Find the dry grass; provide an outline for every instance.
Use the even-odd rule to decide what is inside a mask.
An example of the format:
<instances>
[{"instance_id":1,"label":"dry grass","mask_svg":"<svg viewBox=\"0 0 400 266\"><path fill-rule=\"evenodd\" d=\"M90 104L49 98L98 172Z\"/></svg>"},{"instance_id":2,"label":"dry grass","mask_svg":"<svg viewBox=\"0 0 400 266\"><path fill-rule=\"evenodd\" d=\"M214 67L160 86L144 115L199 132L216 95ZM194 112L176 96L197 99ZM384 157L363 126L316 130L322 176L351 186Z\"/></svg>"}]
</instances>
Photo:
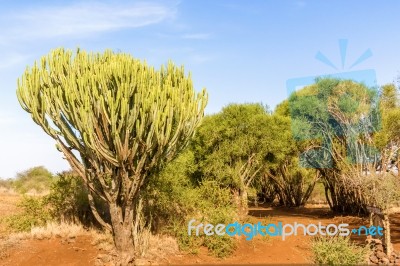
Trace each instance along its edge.
<instances>
[{"instance_id":1,"label":"dry grass","mask_svg":"<svg viewBox=\"0 0 400 266\"><path fill-rule=\"evenodd\" d=\"M33 227L30 232L23 232L11 233L7 236L2 238L6 241L11 243L15 243L22 240L36 239L40 240L45 239L49 239L53 237L64 238L74 238L81 235L86 235L90 234L91 235L98 234L97 231L84 229L81 225L66 223L49 223L44 227Z\"/></svg>"},{"instance_id":2,"label":"dry grass","mask_svg":"<svg viewBox=\"0 0 400 266\"><path fill-rule=\"evenodd\" d=\"M6 224L4 222L4 218L17 213L20 211L17 206L17 203L21 200L21 196L12 190L0 186L0 259L7 255L7 250L11 247L17 244L20 240L20 235L12 235L14 236L9 235Z\"/></svg>"},{"instance_id":3,"label":"dry grass","mask_svg":"<svg viewBox=\"0 0 400 266\"><path fill-rule=\"evenodd\" d=\"M178 254L179 250L178 244L175 238L169 236L157 235L150 235L149 240L149 244L147 249L144 253L139 256L139 260L143 262L159 262L163 259L171 255Z\"/></svg>"},{"instance_id":4,"label":"dry grass","mask_svg":"<svg viewBox=\"0 0 400 266\"><path fill-rule=\"evenodd\" d=\"M113 243L113 239L111 234L91 229L85 229L80 225L68 223L49 223L44 227L33 227L30 232L13 233L0 239L0 259L6 257L10 248L17 246L23 241L28 240L39 240L55 238L65 239L66 240L75 238L79 236L90 236L92 240L91 244L97 247L100 252L99 258L106 259L106 261L111 261L116 255L115 249ZM154 235L149 232L147 232L142 235L142 244L146 242L146 246L140 246L137 253L137 263L140 265L152 265L155 263L165 263L164 259L172 255L178 254L179 250L177 242L175 238L168 236L158 235ZM104 263L100 261L97 265L104 265Z\"/></svg>"},{"instance_id":5,"label":"dry grass","mask_svg":"<svg viewBox=\"0 0 400 266\"><path fill-rule=\"evenodd\" d=\"M2 186L0 186L0 195L5 194L17 194L13 189L4 187Z\"/></svg>"},{"instance_id":6,"label":"dry grass","mask_svg":"<svg viewBox=\"0 0 400 266\"><path fill-rule=\"evenodd\" d=\"M21 199L21 195L17 193L12 190L6 189L2 187L0 187L0 213L1 217L8 216L8 215L16 213L18 209L16 205Z\"/></svg>"},{"instance_id":7,"label":"dry grass","mask_svg":"<svg viewBox=\"0 0 400 266\"><path fill-rule=\"evenodd\" d=\"M49 223L44 227L33 227L30 232L26 233L27 238L34 239L48 239L53 237L64 238L74 238L80 235L84 235L88 234L88 230L84 229L81 225L70 223L57 223L51 222L53 223Z\"/></svg>"},{"instance_id":8,"label":"dry grass","mask_svg":"<svg viewBox=\"0 0 400 266\"><path fill-rule=\"evenodd\" d=\"M139 265L155 265L159 263L165 263L167 262L162 260L171 255L179 254L179 249L178 244L175 238L169 236L159 235L155 235L151 234L149 230L145 230L141 233L138 245L136 247L136 257L137 255L136 264ZM100 254L98 258L100 260L96 265L104 265L104 260L108 262L118 258L116 258L117 255L114 247L112 235L108 233L95 233L91 232L92 240L92 244L98 247L99 250L104 252L106 254Z\"/></svg>"},{"instance_id":9,"label":"dry grass","mask_svg":"<svg viewBox=\"0 0 400 266\"><path fill-rule=\"evenodd\" d=\"M102 240L100 244L104 246L98 246L106 250L105 247L110 241L103 241L109 237L102 233L95 230L88 230L77 224L67 223L49 223L43 227L33 227L30 232L25 232L11 233L6 236L0 237L0 259L7 256L7 251L11 248L18 245L23 241L28 240L38 240L54 238L69 239L73 239L79 236L85 235L93 238L94 239ZM112 237L111 239L111 245L112 247ZM111 250L109 246L107 250Z\"/></svg>"},{"instance_id":10,"label":"dry grass","mask_svg":"<svg viewBox=\"0 0 400 266\"><path fill-rule=\"evenodd\" d=\"M97 246L100 251L112 252L114 249L113 239L111 234L107 232L102 232L91 230L90 229L90 234L92 238L92 240L91 244Z\"/></svg>"},{"instance_id":11,"label":"dry grass","mask_svg":"<svg viewBox=\"0 0 400 266\"><path fill-rule=\"evenodd\" d=\"M4 218L5 218L11 215L17 214L21 211L20 210L17 206L18 202L22 199L21 195L11 190L0 187L0 238L6 237L9 233L9 232L5 223L4 222Z\"/></svg>"},{"instance_id":12,"label":"dry grass","mask_svg":"<svg viewBox=\"0 0 400 266\"><path fill-rule=\"evenodd\" d=\"M81 225L70 223L56 223L52 222L43 227L34 227L28 232L11 233L2 221L6 217L17 214L21 211L17 206L23 196L11 190L0 187L0 259L7 256L7 251L11 248L19 245L21 241L38 239L38 240L54 238L69 239L84 235L92 237L92 245L96 246L103 255L107 255L115 254L113 239L111 234L92 229L86 229ZM139 264L152 264L160 262L165 263L164 258L179 252L178 244L175 238L169 236L157 235L153 235L147 227L142 228L139 238L135 239L138 243L136 252Z\"/></svg>"}]
</instances>

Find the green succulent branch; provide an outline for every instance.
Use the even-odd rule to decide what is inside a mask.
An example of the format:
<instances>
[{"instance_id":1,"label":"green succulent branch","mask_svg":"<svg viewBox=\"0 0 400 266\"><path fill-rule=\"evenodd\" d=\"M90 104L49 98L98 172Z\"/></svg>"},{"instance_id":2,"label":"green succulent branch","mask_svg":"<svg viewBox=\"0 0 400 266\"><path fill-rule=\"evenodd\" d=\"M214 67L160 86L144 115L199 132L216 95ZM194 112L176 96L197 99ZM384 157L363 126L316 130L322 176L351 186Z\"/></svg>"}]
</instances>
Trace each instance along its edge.
<instances>
[{"instance_id":1,"label":"green succulent branch","mask_svg":"<svg viewBox=\"0 0 400 266\"><path fill-rule=\"evenodd\" d=\"M111 204L117 203L123 207L130 206L148 176L165 162L170 160L185 147L202 119L207 101L207 95L204 88L200 94L195 93L190 75L186 76L183 67L177 67L171 62L157 70L126 54L107 51L103 53L87 53L78 49L75 54L71 50L55 49L48 55L41 58L40 63L35 62L34 67L28 67L18 82L17 96L22 107L43 130L56 141L58 149L63 153L73 169L78 172L92 191Z\"/></svg>"}]
</instances>

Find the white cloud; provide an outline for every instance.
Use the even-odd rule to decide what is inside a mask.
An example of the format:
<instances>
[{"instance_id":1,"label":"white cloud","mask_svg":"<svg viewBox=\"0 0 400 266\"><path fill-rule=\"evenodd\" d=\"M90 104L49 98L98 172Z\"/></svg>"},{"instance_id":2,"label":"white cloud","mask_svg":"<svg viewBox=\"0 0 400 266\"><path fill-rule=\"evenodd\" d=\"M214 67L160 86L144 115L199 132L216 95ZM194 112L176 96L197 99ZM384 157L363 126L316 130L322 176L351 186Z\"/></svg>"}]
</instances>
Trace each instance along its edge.
<instances>
[{"instance_id":1,"label":"white cloud","mask_svg":"<svg viewBox=\"0 0 400 266\"><path fill-rule=\"evenodd\" d=\"M1 91L2 102L13 108L17 104L15 94L15 81L17 77L16 66L18 66L18 72L22 71L20 66L28 64L30 60L37 57L38 48L48 47L52 40L63 41L74 38L89 37L95 34L102 34L112 31L137 28L167 22L175 18L178 3L171 2L129 1L109 1L101 3L91 1L72 4L51 4L19 9L8 13L0 9L0 45L1 51L0 76L2 80ZM44 165L54 172L69 168L67 162L62 159L62 155L55 149L53 140L44 134L38 126L34 124L26 113L22 114L22 110L18 107L21 117L15 109L13 110L0 105L0 177L13 177L16 171L20 171L36 165Z\"/></svg>"},{"instance_id":2,"label":"white cloud","mask_svg":"<svg viewBox=\"0 0 400 266\"><path fill-rule=\"evenodd\" d=\"M88 34L116 30L127 28L135 28L157 23L174 17L176 12L175 7L168 6L156 3L146 2L138 2L127 4L108 4L92 2L88 2L64 6L39 7L31 9L20 10L16 13L7 14L3 14L0 23L0 27L2 24L2 34L0 38L0 43L6 43L11 39L25 40L41 38L49 38L63 36L83 36Z\"/></svg>"}]
</instances>

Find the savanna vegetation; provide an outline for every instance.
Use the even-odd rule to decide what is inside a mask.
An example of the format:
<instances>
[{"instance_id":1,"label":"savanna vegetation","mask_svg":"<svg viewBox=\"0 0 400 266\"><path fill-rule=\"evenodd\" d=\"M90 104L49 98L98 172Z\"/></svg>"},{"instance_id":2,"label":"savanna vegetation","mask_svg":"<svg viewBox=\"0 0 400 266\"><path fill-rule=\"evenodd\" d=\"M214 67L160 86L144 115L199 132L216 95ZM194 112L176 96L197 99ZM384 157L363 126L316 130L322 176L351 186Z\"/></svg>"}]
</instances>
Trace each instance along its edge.
<instances>
[{"instance_id":1,"label":"savanna vegetation","mask_svg":"<svg viewBox=\"0 0 400 266\"><path fill-rule=\"evenodd\" d=\"M17 175L16 179L1 181L0 186L25 194L32 191L45 192L43 196L25 196L20 204L23 212L7 218L6 222L13 230L22 231L54 221L58 222L67 221L101 229L112 233L120 264L125 265L133 262L138 255L137 251L147 233L175 236L181 250L196 253L202 245L217 257L225 257L233 252L237 243L232 237L190 237L187 233L187 222L192 219L206 223L217 224L245 220L249 210L249 203L265 203L288 207L303 207L317 191L323 195L331 210L337 213L359 215L367 214L369 205L379 208L386 214L400 201L400 186L398 175L400 136L400 106L396 84L390 84L377 89L349 80L324 78L294 93L272 110L260 103L230 104L217 113L203 116L208 97L204 89L199 95L194 90L190 76L171 62L157 70L125 54L108 51L102 54L90 54L80 50L75 53L58 48L27 70L19 81L17 93L21 105L54 141L73 169L55 176L42 167L33 168ZM317 263L330 264L343 263L348 264L359 263L366 251L341 238L323 239L319 238L312 243ZM330 252L333 248L339 249L337 253Z\"/></svg>"}]
</instances>

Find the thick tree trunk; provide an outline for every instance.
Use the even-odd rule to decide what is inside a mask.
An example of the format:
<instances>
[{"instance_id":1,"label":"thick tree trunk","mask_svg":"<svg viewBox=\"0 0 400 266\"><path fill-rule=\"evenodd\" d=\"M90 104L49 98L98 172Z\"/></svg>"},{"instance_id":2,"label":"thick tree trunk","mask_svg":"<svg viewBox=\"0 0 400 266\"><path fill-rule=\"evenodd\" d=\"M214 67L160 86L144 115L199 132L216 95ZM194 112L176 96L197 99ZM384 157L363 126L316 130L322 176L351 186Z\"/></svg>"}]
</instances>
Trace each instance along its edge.
<instances>
[{"instance_id":1,"label":"thick tree trunk","mask_svg":"<svg viewBox=\"0 0 400 266\"><path fill-rule=\"evenodd\" d=\"M128 206L124 208L115 203L110 205L110 211L112 226L114 243L118 254L118 264L124 266L134 262L135 257L134 250L135 252L132 232L133 222L133 217L134 213L133 206Z\"/></svg>"}]
</instances>

